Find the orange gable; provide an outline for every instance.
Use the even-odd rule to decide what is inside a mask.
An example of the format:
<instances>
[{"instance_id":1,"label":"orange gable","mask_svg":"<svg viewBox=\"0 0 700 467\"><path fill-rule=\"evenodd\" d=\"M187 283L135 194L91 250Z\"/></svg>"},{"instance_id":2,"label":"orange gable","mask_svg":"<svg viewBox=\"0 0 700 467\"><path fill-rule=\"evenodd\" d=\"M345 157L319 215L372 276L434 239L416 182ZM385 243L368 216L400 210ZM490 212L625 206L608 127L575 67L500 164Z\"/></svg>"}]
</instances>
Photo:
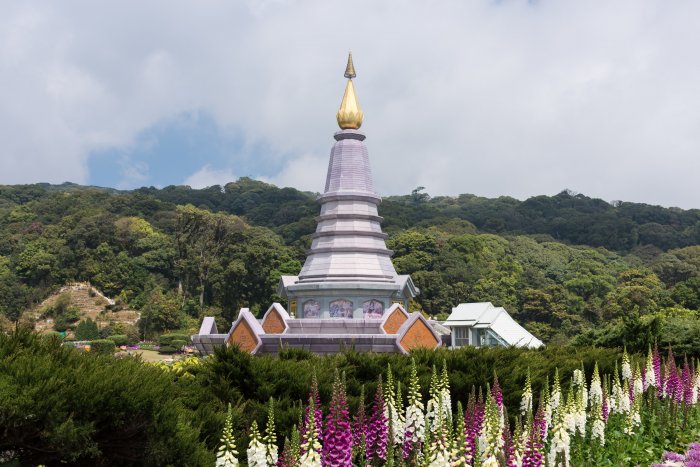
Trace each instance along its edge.
<instances>
[{"instance_id":1,"label":"orange gable","mask_svg":"<svg viewBox=\"0 0 700 467\"><path fill-rule=\"evenodd\" d=\"M400 345L404 350L409 351L415 348L422 347L432 349L438 347L439 343L429 326L425 321L418 319L411 326L400 340Z\"/></svg>"},{"instance_id":2,"label":"orange gable","mask_svg":"<svg viewBox=\"0 0 700 467\"><path fill-rule=\"evenodd\" d=\"M262 327L266 334L280 334L285 332L286 328L284 321L277 309L272 308L265 318L262 323Z\"/></svg>"},{"instance_id":3,"label":"orange gable","mask_svg":"<svg viewBox=\"0 0 700 467\"><path fill-rule=\"evenodd\" d=\"M384 323L383 326L384 331L388 334L396 334L398 330L408 319L401 309L395 308L394 310Z\"/></svg>"},{"instance_id":4,"label":"orange gable","mask_svg":"<svg viewBox=\"0 0 700 467\"><path fill-rule=\"evenodd\" d=\"M251 353L257 347L257 338L250 326L245 320L240 320L233 330L227 343L229 345L237 344L241 350Z\"/></svg>"}]
</instances>

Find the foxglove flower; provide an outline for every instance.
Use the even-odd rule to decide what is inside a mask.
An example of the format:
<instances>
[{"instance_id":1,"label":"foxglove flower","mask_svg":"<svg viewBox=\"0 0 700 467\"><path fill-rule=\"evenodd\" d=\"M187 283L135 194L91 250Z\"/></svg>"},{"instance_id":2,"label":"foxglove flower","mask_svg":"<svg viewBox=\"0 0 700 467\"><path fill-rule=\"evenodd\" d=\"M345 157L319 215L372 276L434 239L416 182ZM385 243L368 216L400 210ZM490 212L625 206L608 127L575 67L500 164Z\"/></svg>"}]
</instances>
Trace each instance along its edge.
<instances>
[{"instance_id":1,"label":"foxglove flower","mask_svg":"<svg viewBox=\"0 0 700 467\"><path fill-rule=\"evenodd\" d=\"M624 347L622 361L622 365L621 372L623 380L630 380L632 377L632 371L628 354L627 355L626 347Z\"/></svg>"},{"instance_id":2,"label":"foxglove flower","mask_svg":"<svg viewBox=\"0 0 700 467\"><path fill-rule=\"evenodd\" d=\"M481 432L484 416L484 406L482 393L480 387L478 399L473 386L472 391L469 397L468 405L465 414L465 450L467 462L471 465L477 450L477 444Z\"/></svg>"},{"instance_id":3,"label":"foxglove flower","mask_svg":"<svg viewBox=\"0 0 700 467\"><path fill-rule=\"evenodd\" d=\"M560 412L557 417L554 424L552 438L550 445L550 450L548 454L548 465L553 466L558 465L557 460L561 461L560 465L568 467L570 460L570 436L564 424L564 414Z\"/></svg>"},{"instance_id":4,"label":"foxglove flower","mask_svg":"<svg viewBox=\"0 0 700 467\"><path fill-rule=\"evenodd\" d=\"M661 391L664 386L662 377L661 364L661 359L657 344L655 344L652 356L654 374L656 381L655 387L661 392Z\"/></svg>"},{"instance_id":5,"label":"foxglove flower","mask_svg":"<svg viewBox=\"0 0 700 467\"><path fill-rule=\"evenodd\" d=\"M654 359L654 355L652 352L651 346L649 346L646 365L645 369L644 388L645 390L651 387L657 387L657 379L655 366Z\"/></svg>"},{"instance_id":6,"label":"foxglove flower","mask_svg":"<svg viewBox=\"0 0 700 467\"><path fill-rule=\"evenodd\" d=\"M385 407L383 395L381 376L380 377L372 409L372 413L369 422L366 435L366 458L369 462L373 459L378 459L385 460L387 452L387 443L388 429L387 420L385 416Z\"/></svg>"},{"instance_id":7,"label":"foxglove flower","mask_svg":"<svg viewBox=\"0 0 700 467\"><path fill-rule=\"evenodd\" d=\"M493 391L493 390L488 393L485 406L483 428L479 438L479 450L481 454L482 461L482 465L487 465L495 460L500 452L503 445L502 431L500 419L502 414Z\"/></svg>"},{"instance_id":8,"label":"foxglove flower","mask_svg":"<svg viewBox=\"0 0 700 467\"><path fill-rule=\"evenodd\" d=\"M589 401L592 406L601 405L603 397L603 392L599 373L598 364L596 361L594 368L589 394Z\"/></svg>"},{"instance_id":9,"label":"foxglove flower","mask_svg":"<svg viewBox=\"0 0 700 467\"><path fill-rule=\"evenodd\" d=\"M509 423L505 423L505 425L502 431L503 449L503 455L505 462L505 467L516 467L519 465L516 461L516 454L517 448L510 429ZM507 413L504 407L504 419L508 420L507 419Z\"/></svg>"},{"instance_id":10,"label":"foxglove flower","mask_svg":"<svg viewBox=\"0 0 700 467\"><path fill-rule=\"evenodd\" d=\"M306 411L304 415L304 419L300 435L301 435L302 446L306 445L308 440L308 435L306 431L308 424L309 412L314 411L315 424L317 431L316 436L319 442L322 442L322 422L323 418L317 379L315 372L314 371L312 378L312 382L309 394L312 404L306 407ZM302 453L306 452L302 448Z\"/></svg>"},{"instance_id":11,"label":"foxglove flower","mask_svg":"<svg viewBox=\"0 0 700 467\"><path fill-rule=\"evenodd\" d=\"M521 466L524 467L542 467L544 464L543 447L541 433L541 428L538 428L536 419L534 422L531 415L529 415L524 435L525 435L525 443ZM537 413L539 414L545 412L540 404ZM540 423L545 421L542 418Z\"/></svg>"},{"instance_id":12,"label":"foxglove flower","mask_svg":"<svg viewBox=\"0 0 700 467\"><path fill-rule=\"evenodd\" d=\"M420 445L425 439L425 422L424 407L421 400L420 389L418 381L416 365L413 357L407 397L407 406L406 410L404 431L406 440L410 442L411 447L409 453L415 446L420 450Z\"/></svg>"},{"instance_id":13,"label":"foxglove flower","mask_svg":"<svg viewBox=\"0 0 700 467\"><path fill-rule=\"evenodd\" d=\"M385 418L393 423L394 431L392 443L397 444L401 444L403 437L403 418L400 414L402 408L398 403L396 395L394 391L394 382L390 366L388 364L386 385L384 385Z\"/></svg>"},{"instance_id":14,"label":"foxglove flower","mask_svg":"<svg viewBox=\"0 0 700 467\"><path fill-rule=\"evenodd\" d=\"M526 374L526 378L521 400L520 408L521 414L526 415L532 411L533 403L533 396L531 382L531 377L529 367Z\"/></svg>"},{"instance_id":15,"label":"foxglove flower","mask_svg":"<svg viewBox=\"0 0 700 467\"><path fill-rule=\"evenodd\" d=\"M268 465L276 465L278 458L278 452L276 431L274 413L274 403L272 398L270 398L268 409L268 418L266 427L264 440L266 447L266 457Z\"/></svg>"},{"instance_id":16,"label":"foxglove flower","mask_svg":"<svg viewBox=\"0 0 700 467\"><path fill-rule=\"evenodd\" d=\"M364 453L365 449L366 424L365 395L364 384L361 391L357 412L354 419L353 428L353 447L360 452Z\"/></svg>"},{"instance_id":17,"label":"foxglove flower","mask_svg":"<svg viewBox=\"0 0 700 467\"><path fill-rule=\"evenodd\" d=\"M541 401L538 408L533 421L533 426L537 431L538 435L538 439L543 440L547 439L549 427L545 417L546 416L544 410L542 401Z\"/></svg>"},{"instance_id":18,"label":"foxglove flower","mask_svg":"<svg viewBox=\"0 0 700 467\"><path fill-rule=\"evenodd\" d=\"M350 424L345 389L342 381L336 371L335 379L333 387L333 392L329 408L329 413L326 420L325 429L323 438L322 463L324 467L332 467L344 465L351 465L352 461L352 432Z\"/></svg>"},{"instance_id":19,"label":"foxglove flower","mask_svg":"<svg viewBox=\"0 0 700 467\"><path fill-rule=\"evenodd\" d=\"M624 432L629 435L633 435L637 427L641 425L640 407L641 401L638 399L632 402L626 417L625 421Z\"/></svg>"},{"instance_id":20,"label":"foxglove flower","mask_svg":"<svg viewBox=\"0 0 700 467\"><path fill-rule=\"evenodd\" d=\"M301 467L322 467L321 458L322 445L319 439L320 428L316 423L316 412L314 409L315 402L313 396L309 398L309 402L305 426L305 439L300 448L302 454L299 462Z\"/></svg>"},{"instance_id":21,"label":"foxglove flower","mask_svg":"<svg viewBox=\"0 0 700 467\"><path fill-rule=\"evenodd\" d=\"M247 461L249 467L267 467L266 448L265 444L261 441L259 432L257 422L253 420L251 428L250 439L247 451Z\"/></svg>"},{"instance_id":22,"label":"foxglove flower","mask_svg":"<svg viewBox=\"0 0 700 467\"><path fill-rule=\"evenodd\" d=\"M688 405L692 404L694 383L692 373L686 357L682 371L681 381L682 385L683 402Z\"/></svg>"},{"instance_id":23,"label":"foxglove flower","mask_svg":"<svg viewBox=\"0 0 700 467\"><path fill-rule=\"evenodd\" d=\"M540 393L540 401L539 403L541 407L537 409L542 408L545 417L544 419L548 428L551 424L552 414L551 398L549 386L549 377L548 374L545 378L545 382Z\"/></svg>"},{"instance_id":24,"label":"foxglove flower","mask_svg":"<svg viewBox=\"0 0 700 467\"><path fill-rule=\"evenodd\" d=\"M457 404L456 421L455 431L450 452L450 467L464 467L468 466L466 447L467 447L467 429L465 425L465 414L462 408L462 404L458 400Z\"/></svg>"},{"instance_id":25,"label":"foxglove flower","mask_svg":"<svg viewBox=\"0 0 700 467\"><path fill-rule=\"evenodd\" d=\"M665 393L666 397L671 398L677 403L681 403L683 400L683 388L680 376L679 376L677 367L675 363L675 358L671 348L669 348L669 353L667 363L667 368L665 386Z\"/></svg>"},{"instance_id":26,"label":"foxglove flower","mask_svg":"<svg viewBox=\"0 0 700 467\"><path fill-rule=\"evenodd\" d=\"M450 464L450 443L447 424L442 406L442 397L440 397L436 411L434 422L435 430L431 437L431 441L428 462L429 467L443 467Z\"/></svg>"},{"instance_id":27,"label":"foxglove flower","mask_svg":"<svg viewBox=\"0 0 700 467\"><path fill-rule=\"evenodd\" d=\"M574 393L573 382L568 392L565 403L560 411L563 415L563 422L566 428L571 435L575 435L577 427L577 413L576 394Z\"/></svg>"},{"instance_id":28,"label":"foxglove flower","mask_svg":"<svg viewBox=\"0 0 700 467\"><path fill-rule=\"evenodd\" d=\"M585 390L585 380L579 387L577 391L575 403L575 411L576 427L578 432L581 436L585 437L586 432L587 412L586 414L587 402L587 393Z\"/></svg>"},{"instance_id":29,"label":"foxglove flower","mask_svg":"<svg viewBox=\"0 0 700 467\"><path fill-rule=\"evenodd\" d=\"M218 450L216 464L217 467L235 467L239 465L239 463L236 457L238 453L233 432L233 421L231 404L229 402L227 414L221 440L220 439L221 445Z\"/></svg>"},{"instance_id":30,"label":"foxglove flower","mask_svg":"<svg viewBox=\"0 0 700 467\"><path fill-rule=\"evenodd\" d=\"M595 412L591 429L591 439L597 441L603 447L605 443L605 423L603 419L602 408L601 406L595 406Z\"/></svg>"},{"instance_id":31,"label":"foxglove flower","mask_svg":"<svg viewBox=\"0 0 700 467\"><path fill-rule=\"evenodd\" d=\"M584 376L583 371L579 369L575 369L573 372L572 381L574 386L578 386L584 383Z\"/></svg>"},{"instance_id":32,"label":"foxglove flower","mask_svg":"<svg viewBox=\"0 0 700 467\"><path fill-rule=\"evenodd\" d=\"M445 419L451 423L452 415L452 409L449 378L446 362L443 358L443 363L441 376L440 381L440 388L442 400L442 406Z\"/></svg>"},{"instance_id":33,"label":"foxglove flower","mask_svg":"<svg viewBox=\"0 0 700 467\"><path fill-rule=\"evenodd\" d=\"M642 395L644 391L644 384L643 379L640 368L639 363L637 363L635 369L633 379L633 397L636 398Z\"/></svg>"},{"instance_id":34,"label":"foxglove flower","mask_svg":"<svg viewBox=\"0 0 700 467\"><path fill-rule=\"evenodd\" d=\"M551 393L551 416L554 417L558 410L562 402L562 394L561 389L558 372L558 368L556 368L555 373L553 387Z\"/></svg>"},{"instance_id":35,"label":"foxglove flower","mask_svg":"<svg viewBox=\"0 0 700 467\"><path fill-rule=\"evenodd\" d=\"M437 425L436 419L440 416L437 412L439 406L441 406L440 402L443 398L443 384L441 379L437 373L436 366L433 364L431 380L429 391L429 399L426 405L426 424L431 432L435 432Z\"/></svg>"}]
</instances>

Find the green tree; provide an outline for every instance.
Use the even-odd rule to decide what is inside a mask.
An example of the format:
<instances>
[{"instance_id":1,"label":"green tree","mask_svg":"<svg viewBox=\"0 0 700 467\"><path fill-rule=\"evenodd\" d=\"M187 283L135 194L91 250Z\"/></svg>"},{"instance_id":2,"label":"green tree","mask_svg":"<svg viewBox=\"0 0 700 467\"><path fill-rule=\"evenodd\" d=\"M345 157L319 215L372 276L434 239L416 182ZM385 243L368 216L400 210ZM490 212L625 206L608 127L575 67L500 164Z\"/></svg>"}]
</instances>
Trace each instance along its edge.
<instances>
[{"instance_id":1,"label":"green tree","mask_svg":"<svg viewBox=\"0 0 700 467\"><path fill-rule=\"evenodd\" d=\"M92 319L88 318L85 320L80 321L75 330L75 336L76 340L83 341L89 341L94 340L99 338L99 334L97 325Z\"/></svg>"},{"instance_id":2,"label":"green tree","mask_svg":"<svg viewBox=\"0 0 700 467\"><path fill-rule=\"evenodd\" d=\"M155 288L148 294L146 302L141 311L141 316L138 323L140 333L144 339L167 331L180 329L183 324L184 317L179 298L173 293L165 293L159 288Z\"/></svg>"},{"instance_id":3,"label":"green tree","mask_svg":"<svg viewBox=\"0 0 700 467\"><path fill-rule=\"evenodd\" d=\"M176 237L178 252L178 259L177 263L180 273L180 279L186 290L189 286L190 279L197 281L200 307L204 306L205 296L208 292L210 277L213 270L220 266L219 261L220 254L231 243L233 235L246 228L245 223L237 217L221 213L215 213L189 206L177 206L177 224Z\"/></svg>"}]
</instances>

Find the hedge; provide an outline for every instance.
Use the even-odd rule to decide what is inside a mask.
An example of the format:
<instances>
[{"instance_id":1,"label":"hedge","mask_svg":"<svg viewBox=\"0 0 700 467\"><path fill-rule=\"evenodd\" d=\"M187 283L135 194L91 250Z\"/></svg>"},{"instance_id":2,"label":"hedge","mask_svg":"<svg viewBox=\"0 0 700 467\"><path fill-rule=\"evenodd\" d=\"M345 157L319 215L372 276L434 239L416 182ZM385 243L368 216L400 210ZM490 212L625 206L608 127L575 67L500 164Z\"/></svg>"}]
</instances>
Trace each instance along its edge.
<instances>
[{"instance_id":1,"label":"hedge","mask_svg":"<svg viewBox=\"0 0 700 467\"><path fill-rule=\"evenodd\" d=\"M176 333L172 333L168 334L164 334L160 335L159 340L159 346L174 346L172 341L181 341L185 342L181 345L186 345L190 340L190 336L186 334Z\"/></svg>"},{"instance_id":2,"label":"hedge","mask_svg":"<svg viewBox=\"0 0 700 467\"><path fill-rule=\"evenodd\" d=\"M129 344L129 340L128 336L119 334L115 335L111 335L105 340L109 340L113 342L117 346L125 346Z\"/></svg>"},{"instance_id":3,"label":"hedge","mask_svg":"<svg viewBox=\"0 0 700 467\"><path fill-rule=\"evenodd\" d=\"M116 349L116 345L112 340L104 339L99 339L90 342L90 351L99 354L113 354Z\"/></svg>"}]
</instances>

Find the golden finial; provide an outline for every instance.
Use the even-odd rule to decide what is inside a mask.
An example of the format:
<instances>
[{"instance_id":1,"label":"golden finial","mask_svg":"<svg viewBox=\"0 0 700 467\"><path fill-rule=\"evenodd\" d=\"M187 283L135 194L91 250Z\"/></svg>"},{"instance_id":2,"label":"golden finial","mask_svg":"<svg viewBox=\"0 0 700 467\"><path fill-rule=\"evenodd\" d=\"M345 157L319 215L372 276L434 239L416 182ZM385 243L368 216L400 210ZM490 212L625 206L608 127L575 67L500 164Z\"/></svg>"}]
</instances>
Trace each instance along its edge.
<instances>
[{"instance_id":1,"label":"golden finial","mask_svg":"<svg viewBox=\"0 0 700 467\"><path fill-rule=\"evenodd\" d=\"M352 80L356 75L352 59L352 54L349 53L345 74L344 75L348 80L340 108L337 114L337 120L341 129L359 129L362 123L363 115L356 97L354 87Z\"/></svg>"}]
</instances>

